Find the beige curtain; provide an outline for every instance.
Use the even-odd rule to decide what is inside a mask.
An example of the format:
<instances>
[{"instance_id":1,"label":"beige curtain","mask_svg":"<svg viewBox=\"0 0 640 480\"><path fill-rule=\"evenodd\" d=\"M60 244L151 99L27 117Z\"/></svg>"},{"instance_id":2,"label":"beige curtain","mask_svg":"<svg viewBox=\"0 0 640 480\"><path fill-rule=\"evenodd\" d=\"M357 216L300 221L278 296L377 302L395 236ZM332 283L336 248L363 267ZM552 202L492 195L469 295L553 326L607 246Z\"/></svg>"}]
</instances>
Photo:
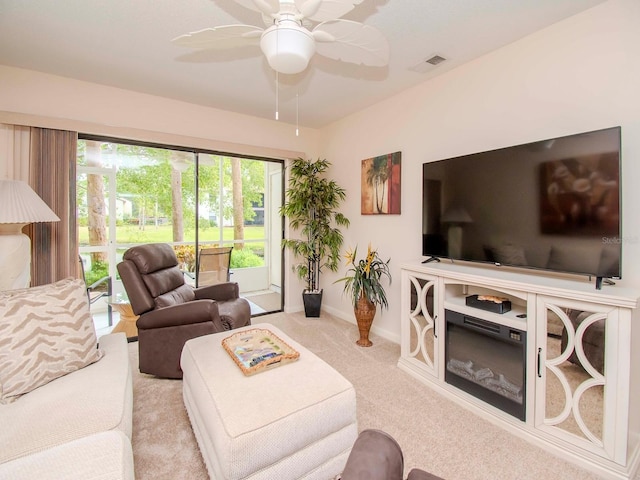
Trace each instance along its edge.
<instances>
[{"instance_id":1,"label":"beige curtain","mask_svg":"<svg viewBox=\"0 0 640 480\"><path fill-rule=\"evenodd\" d=\"M78 277L78 248L76 218L76 168L77 132L35 128L31 128L29 179L30 185L60 218L60 222L32 224L25 229L32 241L31 287L53 282L68 277Z\"/></svg>"},{"instance_id":2,"label":"beige curtain","mask_svg":"<svg viewBox=\"0 0 640 480\"><path fill-rule=\"evenodd\" d=\"M30 131L30 128L22 126L5 124L0 124L0 178L25 181L29 182Z\"/></svg>"}]
</instances>

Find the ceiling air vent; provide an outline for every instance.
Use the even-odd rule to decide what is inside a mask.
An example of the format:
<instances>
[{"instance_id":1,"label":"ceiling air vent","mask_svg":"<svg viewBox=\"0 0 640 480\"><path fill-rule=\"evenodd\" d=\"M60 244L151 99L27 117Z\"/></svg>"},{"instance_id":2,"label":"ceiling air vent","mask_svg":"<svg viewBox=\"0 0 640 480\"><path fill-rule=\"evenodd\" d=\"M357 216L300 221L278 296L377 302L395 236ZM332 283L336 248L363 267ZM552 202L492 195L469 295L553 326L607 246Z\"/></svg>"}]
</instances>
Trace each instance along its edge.
<instances>
[{"instance_id":1,"label":"ceiling air vent","mask_svg":"<svg viewBox=\"0 0 640 480\"><path fill-rule=\"evenodd\" d=\"M435 55L425 61L428 63L435 66L446 60L445 58L438 55Z\"/></svg>"},{"instance_id":2,"label":"ceiling air vent","mask_svg":"<svg viewBox=\"0 0 640 480\"><path fill-rule=\"evenodd\" d=\"M411 70L420 73L425 73L429 71L434 67L447 60L445 58L437 54L433 55L425 60L414 66L409 68Z\"/></svg>"}]
</instances>

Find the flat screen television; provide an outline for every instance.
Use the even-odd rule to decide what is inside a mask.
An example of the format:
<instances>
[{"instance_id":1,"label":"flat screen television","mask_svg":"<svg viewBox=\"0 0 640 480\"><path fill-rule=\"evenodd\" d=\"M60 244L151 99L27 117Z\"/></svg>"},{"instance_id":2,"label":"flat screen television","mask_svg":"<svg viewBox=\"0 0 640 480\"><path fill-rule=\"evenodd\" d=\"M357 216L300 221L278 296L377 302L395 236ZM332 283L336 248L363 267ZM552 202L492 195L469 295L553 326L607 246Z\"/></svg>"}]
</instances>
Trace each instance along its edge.
<instances>
[{"instance_id":1,"label":"flat screen television","mask_svg":"<svg viewBox=\"0 0 640 480\"><path fill-rule=\"evenodd\" d=\"M621 278L621 193L620 189L621 145L621 127L612 128L566 136L430 162L423 163L422 255L429 257L426 261L443 258L592 276L596 277L599 286L603 278Z\"/></svg>"}]
</instances>

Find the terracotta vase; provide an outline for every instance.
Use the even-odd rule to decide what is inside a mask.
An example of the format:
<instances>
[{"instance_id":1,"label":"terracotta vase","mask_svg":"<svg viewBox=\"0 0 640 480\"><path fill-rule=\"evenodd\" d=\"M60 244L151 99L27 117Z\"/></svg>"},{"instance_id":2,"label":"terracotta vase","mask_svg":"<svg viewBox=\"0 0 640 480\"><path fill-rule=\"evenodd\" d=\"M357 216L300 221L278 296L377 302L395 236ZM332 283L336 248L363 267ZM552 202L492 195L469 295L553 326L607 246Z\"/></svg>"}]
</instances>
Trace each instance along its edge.
<instances>
[{"instance_id":1,"label":"terracotta vase","mask_svg":"<svg viewBox=\"0 0 640 480\"><path fill-rule=\"evenodd\" d=\"M356 341L357 345L364 347L368 347L372 346L372 342L368 338L370 329L376 312L376 305L370 301L364 296L360 296L354 309L355 316L357 321L360 336L359 340Z\"/></svg>"}]
</instances>

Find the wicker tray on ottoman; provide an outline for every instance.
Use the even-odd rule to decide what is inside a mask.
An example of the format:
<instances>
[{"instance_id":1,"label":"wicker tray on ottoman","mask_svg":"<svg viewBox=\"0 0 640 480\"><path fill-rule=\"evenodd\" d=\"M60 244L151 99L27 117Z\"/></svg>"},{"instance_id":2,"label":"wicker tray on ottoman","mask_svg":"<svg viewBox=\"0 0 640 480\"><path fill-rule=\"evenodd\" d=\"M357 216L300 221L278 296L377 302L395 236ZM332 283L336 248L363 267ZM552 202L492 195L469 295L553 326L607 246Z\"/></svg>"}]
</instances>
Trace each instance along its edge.
<instances>
[{"instance_id":1,"label":"wicker tray on ottoman","mask_svg":"<svg viewBox=\"0 0 640 480\"><path fill-rule=\"evenodd\" d=\"M236 333L222 340L222 345L227 352L245 375L247 376L297 360L300 354L279 337L269 330L256 328Z\"/></svg>"}]
</instances>

